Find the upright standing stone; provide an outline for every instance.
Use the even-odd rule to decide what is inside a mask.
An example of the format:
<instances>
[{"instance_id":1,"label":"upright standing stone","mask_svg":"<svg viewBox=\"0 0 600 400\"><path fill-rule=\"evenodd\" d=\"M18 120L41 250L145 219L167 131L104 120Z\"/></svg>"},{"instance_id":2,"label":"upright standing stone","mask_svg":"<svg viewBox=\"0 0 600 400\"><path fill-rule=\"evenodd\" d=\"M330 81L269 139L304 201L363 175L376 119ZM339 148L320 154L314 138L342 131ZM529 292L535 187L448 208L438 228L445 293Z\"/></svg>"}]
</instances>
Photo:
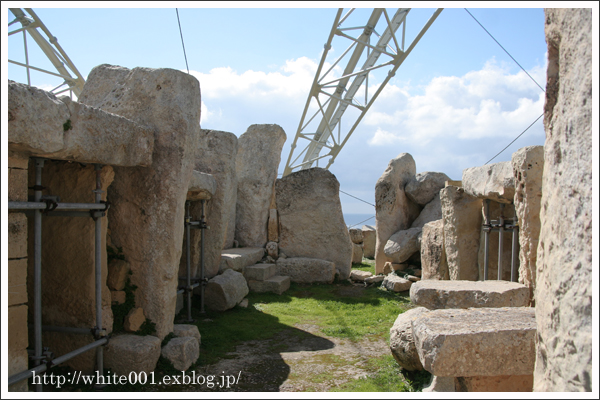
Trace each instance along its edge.
<instances>
[{"instance_id":1,"label":"upright standing stone","mask_svg":"<svg viewBox=\"0 0 600 400\"><path fill-rule=\"evenodd\" d=\"M279 221L277 211L278 210L273 208L269 210L268 231L268 240L274 242L279 242Z\"/></svg>"},{"instance_id":2,"label":"upright standing stone","mask_svg":"<svg viewBox=\"0 0 600 400\"><path fill-rule=\"evenodd\" d=\"M172 331L176 302L176 291L184 228L184 206L199 142L200 128L200 83L192 76L176 70L140 68L129 69L105 64L94 68L89 75L79 99L80 102L124 117L154 130L154 144L151 167L115 167L115 178L109 190L109 195L112 205L108 216L111 229L111 239L114 246L121 247L133 273L131 280L138 288L136 292L136 306L144 308L148 318L156 324L156 334L160 339Z\"/></svg>"},{"instance_id":3,"label":"upright standing stone","mask_svg":"<svg viewBox=\"0 0 600 400\"><path fill-rule=\"evenodd\" d=\"M444 239L450 279L455 280L475 280L479 279L478 262L478 253L482 223L481 209L483 201L466 193L462 187L448 186L440 191L444 232Z\"/></svg>"},{"instance_id":4,"label":"upright standing stone","mask_svg":"<svg viewBox=\"0 0 600 400\"><path fill-rule=\"evenodd\" d=\"M545 9L548 61L547 84L544 122L546 133L542 199L540 215L541 225L538 250L536 286L537 356L534 378L534 391L592 391L592 356L593 352L592 305L593 276L592 269L593 242L592 235L593 194L592 113L592 76L594 71L592 57L592 10L588 8L571 9Z\"/></svg>"},{"instance_id":5,"label":"upright standing stone","mask_svg":"<svg viewBox=\"0 0 600 400\"><path fill-rule=\"evenodd\" d=\"M289 257L301 257L312 258L330 261L334 263L340 279L347 279L350 275L352 256L352 245L347 228L344 221L339 196L339 183L332 173L322 168L313 168L292 173L276 181L276 199L281 229L280 234L279 249Z\"/></svg>"},{"instance_id":6,"label":"upright standing stone","mask_svg":"<svg viewBox=\"0 0 600 400\"><path fill-rule=\"evenodd\" d=\"M422 279L449 280L449 274L445 250L444 241L443 220L439 220L430 222L424 225L422 232L421 247L421 257Z\"/></svg>"},{"instance_id":7,"label":"upright standing stone","mask_svg":"<svg viewBox=\"0 0 600 400\"><path fill-rule=\"evenodd\" d=\"M533 304L535 288L537 251L541 223L539 217L542 193L542 177L544 162L544 146L528 146L520 149L512 155L512 162L515 181L515 192L514 203L519 222L519 243L520 247L519 256L520 263L519 268L519 282L523 283L530 288L530 294Z\"/></svg>"},{"instance_id":8,"label":"upright standing stone","mask_svg":"<svg viewBox=\"0 0 600 400\"><path fill-rule=\"evenodd\" d=\"M279 125L271 124L263 124L261 125L251 125L246 132L238 138L238 153L236 161L236 171L238 183L237 194L237 202L235 226L235 237L241 247L264 247L268 240L267 227L269 216L269 208L281 155L281 151L287 135Z\"/></svg>"},{"instance_id":9,"label":"upright standing stone","mask_svg":"<svg viewBox=\"0 0 600 400\"><path fill-rule=\"evenodd\" d=\"M376 274L382 273L385 262L390 260L384 253L385 245L393 234L401 230L408 229L419 214L421 208L407 197L404 190L405 185L416 176L416 166L413 157L407 153L403 153L390 161L387 168L377 182L375 188L376 220L376 229L377 233L375 257L376 265Z\"/></svg>"},{"instance_id":10,"label":"upright standing stone","mask_svg":"<svg viewBox=\"0 0 600 400\"><path fill-rule=\"evenodd\" d=\"M375 257L376 237L376 229L369 225L365 225L362 227L363 237L363 250L365 258L373 259Z\"/></svg>"}]
</instances>

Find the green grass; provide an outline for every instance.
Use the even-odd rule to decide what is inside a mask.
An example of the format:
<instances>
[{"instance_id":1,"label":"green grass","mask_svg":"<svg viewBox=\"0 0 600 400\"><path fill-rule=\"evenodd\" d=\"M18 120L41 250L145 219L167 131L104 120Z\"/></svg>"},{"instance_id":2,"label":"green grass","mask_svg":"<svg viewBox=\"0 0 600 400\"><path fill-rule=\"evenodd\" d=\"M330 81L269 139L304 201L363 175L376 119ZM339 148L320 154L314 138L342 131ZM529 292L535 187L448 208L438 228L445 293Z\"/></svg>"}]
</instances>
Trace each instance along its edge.
<instances>
[{"instance_id":1,"label":"green grass","mask_svg":"<svg viewBox=\"0 0 600 400\"><path fill-rule=\"evenodd\" d=\"M374 276L375 274L375 261L369 259L363 258L362 263L358 264L354 264L352 265L352 269L356 269L364 271L371 272Z\"/></svg>"}]
</instances>

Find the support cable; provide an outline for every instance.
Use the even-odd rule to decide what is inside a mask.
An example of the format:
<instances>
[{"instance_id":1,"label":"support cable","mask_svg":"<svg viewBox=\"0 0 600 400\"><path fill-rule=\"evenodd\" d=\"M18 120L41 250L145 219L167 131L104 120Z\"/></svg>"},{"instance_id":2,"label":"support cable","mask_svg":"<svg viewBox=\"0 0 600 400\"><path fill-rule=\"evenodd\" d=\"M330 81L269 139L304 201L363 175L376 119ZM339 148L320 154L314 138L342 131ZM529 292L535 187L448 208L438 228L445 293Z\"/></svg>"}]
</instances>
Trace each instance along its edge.
<instances>
[{"instance_id":1,"label":"support cable","mask_svg":"<svg viewBox=\"0 0 600 400\"><path fill-rule=\"evenodd\" d=\"M189 69L186 52L184 42L179 15L178 10L176 7L176 11L178 22L179 28L182 44L186 66L188 74L189 74Z\"/></svg>"},{"instance_id":2,"label":"support cable","mask_svg":"<svg viewBox=\"0 0 600 400\"><path fill-rule=\"evenodd\" d=\"M376 217L374 216L371 217L358 223L351 226L348 227L350 228L354 228L352 227L357 226L361 224L374 218Z\"/></svg>"},{"instance_id":3,"label":"support cable","mask_svg":"<svg viewBox=\"0 0 600 400\"><path fill-rule=\"evenodd\" d=\"M350 193L347 193L341 190L339 190L340 192L345 194L356 199L372 206L375 207L375 205L359 198L349 194Z\"/></svg>"},{"instance_id":4,"label":"support cable","mask_svg":"<svg viewBox=\"0 0 600 400\"><path fill-rule=\"evenodd\" d=\"M511 145L520 137L530 128L544 115L542 114L532 123L512 141L504 148L493 157L484 164L485 166L499 155Z\"/></svg>"}]
</instances>

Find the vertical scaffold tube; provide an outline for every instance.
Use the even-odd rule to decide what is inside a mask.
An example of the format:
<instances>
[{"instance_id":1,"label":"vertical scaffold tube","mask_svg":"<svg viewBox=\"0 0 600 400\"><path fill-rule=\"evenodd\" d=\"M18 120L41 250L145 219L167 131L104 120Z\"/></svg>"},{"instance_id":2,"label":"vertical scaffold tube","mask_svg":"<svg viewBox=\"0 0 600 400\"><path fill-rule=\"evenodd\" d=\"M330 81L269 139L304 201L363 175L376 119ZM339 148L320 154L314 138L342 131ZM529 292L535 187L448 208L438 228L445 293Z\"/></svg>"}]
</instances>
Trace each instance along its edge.
<instances>
[{"instance_id":1,"label":"vertical scaffold tube","mask_svg":"<svg viewBox=\"0 0 600 400\"><path fill-rule=\"evenodd\" d=\"M34 213L34 346L35 366L41 365L42 355L42 288L41 266L42 248L42 210L35 210ZM34 196L35 202L40 202L42 195L42 169L44 165L44 159L39 158L35 158L35 177ZM42 392L42 385L36 385L36 392Z\"/></svg>"},{"instance_id":2,"label":"vertical scaffold tube","mask_svg":"<svg viewBox=\"0 0 600 400\"><path fill-rule=\"evenodd\" d=\"M500 206L499 229L499 238L498 261L498 273L497 280L502 280L503 248L504 221L504 204L500 202Z\"/></svg>"},{"instance_id":3,"label":"vertical scaffold tube","mask_svg":"<svg viewBox=\"0 0 600 400\"><path fill-rule=\"evenodd\" d=\"M186 283L187 305L187 322L192 322L191 311L192 290L191 289L191 248L190 250L191 242L191 228L190 224L191 220L190 209L190 202L186 201L185 205L186 211L185 221L186 243Z\"/></svg>"},{"instance_id":4,"label":"vertical scaffold tube","mask_svg":"<svg viewBox=\"0 0 600 400\"><path fill-rule=\"evenodd\" d=\"M518 218L515 210L515 215L513 223L512 234L512 251L511 256L512 254L511 265L511 282L517 282L518 280L517 262L518 258Z\"/></svg>"},{"instance_id":5,"label":"vertical scaffold tube","mask_svg":"<svg viewBox=\"0 0 600 400\"><path fill-rule=\"evenodd\" d=\"M201 234L201 252L200 256L201 276L200 275L201 288L200 292L201 296L201 307L200 312L205 314L204 304L205 284L206 286L205 277L205 228L206 230L205 208L206 200L201 200L202 208L201 218L200 222Z\"/></svg>"},{"instance_id":6,"label":"vertical scaffold tube","mask_svg":"<svg viewBox=\"0 0 600 400\"><path fill-rule=\"evenodd\" d=\"M97 215L95 219L95 294L96 322L97 332L102 332L102 292L101 288L102 278L102 257L101 246L102 242L101 237L101 217ZM98 164L95 164L96 179L95 202L100 204L101 200L101 170L102 166ZM103 347L99 345L96 349L97 354L97 367L99 375L103 375Z\"/></svg>"},{"instance_id":7,"label":"vertical scaffold tube","mask_svg":"<svg viewBox=\"0 0 600 400\"><path fill-rule=\"evenodd\" d=\"M489 256L489 245L490 227L489 206L490 200L485 198L484 203L484 215L485 219L484 224L485 224L484 229L484 280L488 280Z\"/></svg>"}]
</instances>

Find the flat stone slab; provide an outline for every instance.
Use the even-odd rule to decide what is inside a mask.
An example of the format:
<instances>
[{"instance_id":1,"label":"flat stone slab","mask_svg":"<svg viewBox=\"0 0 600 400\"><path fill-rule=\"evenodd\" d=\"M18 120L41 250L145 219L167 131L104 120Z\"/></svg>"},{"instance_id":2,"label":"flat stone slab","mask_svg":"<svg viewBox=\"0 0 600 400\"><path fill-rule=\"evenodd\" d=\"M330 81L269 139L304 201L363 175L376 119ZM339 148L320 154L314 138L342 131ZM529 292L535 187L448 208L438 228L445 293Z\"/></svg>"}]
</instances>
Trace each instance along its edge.
<instances>
[{"instance_id":1,"label":"flat stone slab","mask_svg":"<svg viewBox=\"0 0 600 400\"><path fill-rule=\"evenodd\" d=\"M387 290L397 292L407 291L412 287L413 282L398 276L390 272L384 279L382 286L386 288Z\"/></svg>"},{"instance_id":2,"label":"flat stone slab","mask_svg":"<svg viewBox=\"0 0 600 400\"><path fill-rule=\"evenodd\" d=\"M336 269L334 263L330 261L319 259L299 257L293 257L295 258L278 259L276 265L277 265L278 275L289 276L292 282L299 283L331 283L334 281Z\"/></svg>"},{"instance_id":3,"label":"flat stone slab","mask_svg":"<svg viewBox=\"0 0 600 400\"><path fill-rule=\"evenodd\" d=\"M516 282L498 281L471 281L449 280L422 280L413 284L410 290L410 299L415 304L429 309L474 308L485 307L489 308L510 307L526 307L529 303L529 289L524 285Z\"/></svg>"},{"instance_id":4,"label":"flat stone slab","mask_svg":"<svg viewBox=\"0 0 600 400\"><path fill-rule=\"evenodd\" d=\"M219 273L221 273L228 268L238 272L243 272L245 267L255 264L263 258L265 249L261 247L262 248L235 248L223 250L221 252L221 258L219 268Z\"/></svg>"},{"instance_id":5,"label":"flat stone slab","mask_svg":"<svg viewBox=\"0 0 600 400\"><path fill-rule=\"evenodd\" d=\"M277 273L277 269L276 264L265 264L258 264L246 267L244 272L244 276L247 281L255 280L253 281L263 281L268 279L272 277Z\"/></svg>"},{"instance_id":6,"label":"flat stone slab","mask_svg":"<svg viewBox=\"0 0 600 400\"><path fill-rule=\"evenodd\" d=\"M290 276L283 276L277 275L269 278L263 281L249 280L248 283L250 290L254 292L264 293L265 292L270 292L278 294L281 294L290 288Z\"/></svg>"},{"instance_id":7,"label":"flat stone slab","mask_svg":"<svg viewBox=\"0 0 600 400\"><path fill-rule=\"evenodd\" d=\"M161 354L161 340L155 336L141 336L130 334L113 336L107 345L104 354L105 367L110 368L115 373L119 375L127 375L131 372L143 372L149 373L153 371Z\"/></svg>"},{"instance_id":8,"label":"flat stone slab","mask_svg":"<svg viewBox=\"0 0 600 400\"><path fill-rule=\"evenodd\" d=\"M412 321L412 331L419 357L424 369L439 377L495 376L500 375L528 375L533 373L536 355L535 346L536 328L535 309L531 307L506 307L502 308L483 308L436 310L426 313Z\"/></svg>"},{"instance_id":9,"label":"flat stone slab","mask_svg":"<svg viewBox=\"0 0 600 400\"><path fill-rule=\"evenodd\" d=\"M217 184L215 178L210 174L194 170L192 174L188 188L187 198L186 199L191 201L204 200L208 200L212 198L216 191Z\"/></svg>"},{"instance_id":10,"label":"flat stone slab","mask_svg":"<svg viewBox=\"0 0 600 400\"><path fill-rule=\"evenodd\" d=\"M374 276L371 272L359 270L354 269L356 270L351 270L350 277L351 280L356 281L363 282L368 278Z\"/></svg>"}]
</instances>

